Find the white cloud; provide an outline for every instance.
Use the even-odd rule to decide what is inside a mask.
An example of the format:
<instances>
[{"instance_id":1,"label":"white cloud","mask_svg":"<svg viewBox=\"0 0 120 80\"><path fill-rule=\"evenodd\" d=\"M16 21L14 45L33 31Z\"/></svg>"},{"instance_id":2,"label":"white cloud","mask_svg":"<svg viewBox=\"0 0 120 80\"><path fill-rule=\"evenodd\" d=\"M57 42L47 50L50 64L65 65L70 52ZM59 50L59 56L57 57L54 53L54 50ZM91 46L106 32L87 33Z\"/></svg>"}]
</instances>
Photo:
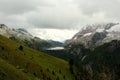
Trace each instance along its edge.
<instances>
[{"instance_id":1,"label":"white cloud","mask_svg":"<svg viewBox=\"0 0 120 80\"><path fill-rule=\"evenodd\" d=\"M79 31L77 30L71 30L63 29L65 30L55 29L41 29L37 28L35 29L29 29L31 33L32 31L33 35L36 35L38 37L43 38L41 39L53 40L53 39L57 41L62 41L63 42L67 39L73 38L71 37L77 32Z\"/></svg>"}]
</instances>

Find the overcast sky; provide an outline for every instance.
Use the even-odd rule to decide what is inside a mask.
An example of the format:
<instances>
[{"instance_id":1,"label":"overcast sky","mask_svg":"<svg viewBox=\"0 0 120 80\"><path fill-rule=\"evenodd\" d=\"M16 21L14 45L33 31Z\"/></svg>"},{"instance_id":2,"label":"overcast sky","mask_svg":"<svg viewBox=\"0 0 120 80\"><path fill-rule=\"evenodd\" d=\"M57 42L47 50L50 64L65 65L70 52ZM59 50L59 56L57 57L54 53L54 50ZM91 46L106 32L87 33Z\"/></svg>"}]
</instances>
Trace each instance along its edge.
<instances>
[{"instance_id":1,"label":"overcast sky","mask_svg":"<svg viewBox=\"0 0 120 80\"><path fill-rule=\"evenodd\" d=\"M56 40L63 41L66 39L70 38L81 29L81 27L87 24L95 23L108 22L119 22L120 20L120 0L0 0L0 23L3 23L11 27L18 28L20 28L21 27L26 29L31 33L36 36L38 36L44 39L52 39Z\"/></svg>"}]
</instances>

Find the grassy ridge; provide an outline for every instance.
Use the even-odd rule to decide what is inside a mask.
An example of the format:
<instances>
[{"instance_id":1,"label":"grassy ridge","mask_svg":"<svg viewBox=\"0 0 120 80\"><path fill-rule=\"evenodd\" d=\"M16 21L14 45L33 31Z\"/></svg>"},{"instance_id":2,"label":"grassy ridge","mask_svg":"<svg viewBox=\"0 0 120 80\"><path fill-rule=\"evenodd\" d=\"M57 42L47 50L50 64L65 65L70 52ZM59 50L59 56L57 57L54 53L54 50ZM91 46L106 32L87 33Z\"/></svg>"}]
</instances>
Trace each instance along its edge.
<instances>
[{"instance_id":1,"label":"grassy ridge","mask_svg":"<svg viewBox=\"0 0 120 80\"><path fill-rule=\"evenodd\" d=\"M22 76L23 74L25 78L25 80L30 80L28 79L35 80L72 80L73 77L72 76L69 71L69 67L68 62L64 61L64 60L53 57L48 55L41 52L39 52L30 48L23 46L23 50L19 50L18 47L21 45L17 43L2 36L0 36L0 56L1 60L5 63L8 64L8 68L10 64L14 69L15 73L17 74L21 73ZM11 74L11 76L15 76L15 74ZM7 71L6 69L6 73L9 74ZM0 63L1 66L3 64L1 63ZM10 80L14 80L16 79L12 79ZM20 79L20 80L24 80L24 79ZM5 77L4 79L6 80ZM2 71L2 68L1 69Z\"/></svg>"}]
</instances>

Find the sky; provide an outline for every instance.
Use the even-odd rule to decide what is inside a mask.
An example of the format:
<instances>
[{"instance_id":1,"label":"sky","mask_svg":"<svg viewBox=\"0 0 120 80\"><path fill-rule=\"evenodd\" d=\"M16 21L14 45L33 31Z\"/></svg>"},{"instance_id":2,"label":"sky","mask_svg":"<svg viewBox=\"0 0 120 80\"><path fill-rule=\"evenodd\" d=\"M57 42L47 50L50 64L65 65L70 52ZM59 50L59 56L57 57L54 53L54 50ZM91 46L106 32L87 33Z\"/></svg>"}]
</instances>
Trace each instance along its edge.
<instances>
[{"instance_id":1,"label":"sky","mask_svg":"<svg viewBox=\"0 0 120 80\"><path fill-rule=\"evenodd\" d=\"M15 28L24 28L28 30L32 35L45 39L51 39L59 41L64 41L67 39L69 39L76 33L84 26L88 24L100 23L105 22L119 22L120 20L120 0L0 0L0 24L5 24L10 27Z\"/></svg>"}]
</instances>

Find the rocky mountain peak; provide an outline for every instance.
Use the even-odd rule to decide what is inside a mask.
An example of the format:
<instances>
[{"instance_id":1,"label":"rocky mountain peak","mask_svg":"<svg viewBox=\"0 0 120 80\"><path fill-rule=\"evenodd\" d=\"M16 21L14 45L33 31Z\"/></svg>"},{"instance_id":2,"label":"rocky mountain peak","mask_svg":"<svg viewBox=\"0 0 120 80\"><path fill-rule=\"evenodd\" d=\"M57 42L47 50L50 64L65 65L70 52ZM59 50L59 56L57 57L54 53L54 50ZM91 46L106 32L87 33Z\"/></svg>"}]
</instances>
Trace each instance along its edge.
<instances>
[{"instance_id":1,"label":"rocky mountain peak","mask_svg":"<svg viewBox=\"0 0 120 80\"><path fill-rule=\"evenodd\" d=\"M0 29L4 29L4 30L9 28L4 24L0 24Z\"/></svg>"},{"instance_id":2,"label":"rocky mountain peak","mask_svg":"<svg viewBox=\"0 0 120 80\"><path fill-rule=\"evenodd\" d=\"M31 35L26 29L22 28L17 28L19 29L14 29L15 32L25 35L25 34L30 35Z\"/></svg>"},{"instance_id":3,"label":"rocky mountain peak","mask_svg":"<svg viewBox=\"0 0 120 80\"><path fill-rule=\"evenodd\" d=\"M100 32L107 32L107 30L108 30L116 25L119 25L119 23L110 23L104 24L106 23L102 24L96 24L88 25L79 31L73 38L77 36L90 35L91 33Z\"/></svg>"},{"instance_id":4,"label":"rocky mountain peak","mask_svg":"<svg viewBox=\"0 0 120 80\"><path fill-rule=\"evenodd\" d=\"M88 25L82 29L72 37L72 39L66 41L65 44L65 45L68 44L81 44L88 48L90 47L94 47L102 44L107 42L111 42L110 41L115 39L120 40L120 34L119 36L120 32L116 31L109 31L110 29L116 25L119 25L119 23L105 23L107 24L103 23L105 24L96 24Z\"/></svg>"},{"instance_id":5,"label":"rocky mountain peak","mask_svg":"<svg viewBox=\"0 0 120 80\"><path fill-rule=\"evenodd\" d=\"M27 30L23 28L18 28L20 29L16 29L22 32L24 32L28 33L28 31Z\"/></svg>"}]
</instances>

